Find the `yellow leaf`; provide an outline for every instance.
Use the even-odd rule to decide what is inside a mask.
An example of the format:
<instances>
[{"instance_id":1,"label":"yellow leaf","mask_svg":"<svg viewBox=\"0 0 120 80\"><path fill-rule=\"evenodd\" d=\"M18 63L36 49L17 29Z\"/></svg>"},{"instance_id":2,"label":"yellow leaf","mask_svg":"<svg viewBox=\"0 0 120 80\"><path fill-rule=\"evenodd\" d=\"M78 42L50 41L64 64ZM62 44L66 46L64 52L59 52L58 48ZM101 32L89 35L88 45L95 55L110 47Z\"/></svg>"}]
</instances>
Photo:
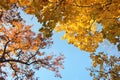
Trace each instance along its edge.
<instances>
[{"instance_id":1,"label":"yellow leaf","mask_svg":"<svg viewBox=\"0 0 120 80\"><path fill-rule=\"evenodd\" d=\"M1 32L5 31L5 27L3 26L1 27L0 28L0 32Z\"/></svg>"},{"instance_id":2,"label":"yellow leaf","mask_svg":"<svg viewBox=\"0 0 120 80\"><path fill-rule=\"evenodd\" d=\"M10 0L11 5L12 4L17 2L17 0Z\"/></svg>"},{"instance_id":3,"label":"yellow leaf","mask_svg":"<svg viewBox=\"0 0 120 80\"><path fill-rule=\"evenodd\" d=\"M23 6L30 6L32 4L33 0L19 0L20 5Z\"/></svg>"},{"instance_id":4,"label":"yellow leaf","mask_svg":"<svg viewBox=\"0 0 120 80\"><path fill-rule=\"evenodd\" d=\"M26 8L25 12L28 14L34 14L35 13L35 9L34 9L30 7L29 7L27 8Z\"/></svg>"}]
</instances>

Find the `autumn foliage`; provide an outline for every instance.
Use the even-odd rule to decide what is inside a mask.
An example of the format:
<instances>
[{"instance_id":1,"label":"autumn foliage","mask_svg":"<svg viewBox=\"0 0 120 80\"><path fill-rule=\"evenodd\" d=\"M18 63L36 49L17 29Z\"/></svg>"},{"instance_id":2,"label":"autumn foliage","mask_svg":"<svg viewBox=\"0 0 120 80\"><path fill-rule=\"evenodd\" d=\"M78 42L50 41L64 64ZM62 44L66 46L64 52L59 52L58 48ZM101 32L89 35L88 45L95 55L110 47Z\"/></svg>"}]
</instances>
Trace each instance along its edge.
<instances>
[{"instance_id":1,"label":"autumn foliage","mask_svg":"<svg viewBox=\"0 0 120 80\"><path fill-rule=\"evenodd\" d=\"M90 56L92 60L92 66L94 66L90 69L88 69L90 72L90 76L93 76L94 78L94 80L102 79L107 80L119 80L120 78L119 74L120 68L120 63L119 65L120 61L120 57L114 56L109 56L106 54L102 52L98 52L100 53L96 55L97 54L91 54Z\"/></svg>"},{"instance_id":2,"label":"autumn foliage","mask_svg":"<svg viewBox=\"0 0 120 80\"><path fill-rule=\"evenodd\" d=\"M9 9L9 6L14 3L15 5L15 3L20 7L24 7L24 11L29 14L33 14L37 17L39 22L42 23L43 27L39 30L44 33L45 36L49 37L52 35L52 31L55 29L57 32L61 31L65 31L65 33L63 37L63 39L67 39L69 44L72 44L81 49L89 52L95 52L96 48L97 48L99 43L103 41L103 39L107 39L112 43L117 44L118 41L119 43L119 38L118 38L120 34L119 31L120 30L119 25L120 24L119 21L120 9L119 11L120 5L119 6L120 2L119 0L100 0L102 1L96 0L4 0L1 4L5 9ZM102 25L102 31L100 31L100 27L97 25L100 24ZM119 45L118 43L118 49L119 47L120 43ZM89 46L89 47L86 46L90 45ZM8 3L10 4L5 4ZM82 36L82 40L81 38ZM71 11L72 10L74 11Z\"/></svg>"},{"instance_id":3,"label":"autumn foliage","mask_svg":"<svg viewBox=\"0 0 120 80\"><path fill-rule=\"evenodd\" d=\"M3 44L8 46L4 49L6 50L10 49L13 53L17 53L13 51L17 49L22 49L22 52L26 53L26 52L30 50L32 52L37 53L34 51L38 51L39 48L47 47L45 46L52 43L48 40L52 35L52 31L54 30L58 32L64 31L65 33L63 37L61 38L68 41L68 44L72 44L81 50L83 50L91 53L92 64L93 68L89 70L91 71L90 75L94 77L94 80L101 79L106 79L117 80L120 78L119 73L118 75L120 69L119 67L120 65L118 64L120 61L119 57L106 55L107 53L94 54L100 43L104 41L105 39L109 40L110 43L116 45L119 51L120 51L120 0L0 0L1 12L1 23L6 22L10 23L11 25L15 25L14 29L13 27L12 27L8 29L4 27L4 25L1 26L1 30L4 34L5 36L0 39L4 39L3 43L1 42ZM11 7L13 5L18 8L20 8L25 12L28 14L35 15L40 23L42 24L42 28L40 28L40 32L37 36L31 31L30 30L30 26L23 27L24 23L20 23L22 19L20 17L18 13L12 16L8 16L4 13L3 12L8 10L12 10ZM100 69L99 70L95 70L96 67ZM16 9L14 9L13 12L16 12ZM9 11L7 13L12 14ZM4 50L1 52L4 53ZM106 68L105 66L107 66L107 70ZM97 76L94 74L98 74ZM3 56L7 54L2 55ZM18 32L17 34L15 33Z\"/></svg>"},{"instance_id":4,"label":"autumn foliage","mask_svg":"<svg viewBox=\"0 0 120 80\"><path fill-rule=\"evenodd\" d=\"M46 47L51 45L52 43L52 41L43 37L41 33L36 34L32 31L31 30L31 26L28 26L21 22L17 22L13 21L12 24L15 27L11 27L7 28L3 25L1 23L0 32L0 64L1 62L0 67L1 65L0 70L1 74L3 74L3 78L4 77L8 76L6 72L2 70L2 67L8 67L11 69L13 78L29 79L33 79L32 78L34 74L34 69L38 70L42 67L43 67L56 72L56 76L60 76L58 69L59 67L63 68L63 66L61 60L65 59L64 58L62 55L55 58L54 58L53 54L51 54L47 56L45 56L45 53L40 51L42 49ZM33 68L32 70L31 68L32 66ZM24 74L24 78L22 77Z\"/></svg>"},{"instance_id":5,"label":"autumn foliage","mask_svg":"<svg viewBox=\"0 0 120 80\"><path fill-rule=\"evenodd\" d=\"M14 7L17 5L13 5L10 10L1 10L1 14L0 29L0 69L1 79L7 79L10 75L16 80L20 79L31 80L37 79L34 75L35 71L40 69L42 67L55 72L55 74L57 77L61 77L61 76L59 72L59 68L62 68L63 70L63 61L64 57L62 54L59 56L55 57L54 54L51 54L47 55L43 52L41 52L41 48L42 49L49 47L53 43L51 39L49 38L44 37L42 33L35 34L31 29L32 26L28 25L26 25L25 21L21 18L19 14L16 10L18 9ZM4 69L5 68L9 69L9 72Z\"/></svg>"}]
</instances>

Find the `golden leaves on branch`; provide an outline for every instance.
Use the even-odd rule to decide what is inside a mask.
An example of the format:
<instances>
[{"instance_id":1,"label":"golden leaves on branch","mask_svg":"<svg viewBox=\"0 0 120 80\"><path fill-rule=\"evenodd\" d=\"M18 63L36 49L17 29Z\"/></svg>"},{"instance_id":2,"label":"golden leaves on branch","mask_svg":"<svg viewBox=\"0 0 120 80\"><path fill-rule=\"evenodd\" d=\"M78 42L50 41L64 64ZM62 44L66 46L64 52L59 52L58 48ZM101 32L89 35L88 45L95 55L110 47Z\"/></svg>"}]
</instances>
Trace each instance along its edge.
<instances>
[{"instance_id":1,"label":"golden leaves on branch","mask_svg":"<svg viewBox=\"0 0 120 80\"><path fill-rule=\"evenodd\" d=\"M79 48L79 49L84 50L90 52L94 52L98 46L99 42L102 42L103 38L102 34L96 31L96 26L95 25L89 26L88 24L88 27L83 27L81 23L79 26L79 22L77 23L68 22L68 24L64 24L57 27L54 29L58 32L63 31L65 31L65 33L63 37L61 38L63 39L67 39L69 44L72 44Z\"/></svg>"},{"instance_id":2,"label":"golden leaves on branch","mask_svg":"<svg viewBox=\"0 0 120 80\"><path fill-rule=\"evenodd\" d=\"M3 26L0 27L0 32L4 32L5 31L5 27Z\"/></svg>"},{"instance_id":3,"label":"golden leaves on branch","mask_svg":"<svg viewBox=\"0 0 120 80\"><path fill-rule=\"evenodd\" d=\"M18 0L10 0L11 5L12 4L17 3Z\"/></svg>"},{"instance_id":4,"label":"golden leaves on branch","mask_svg":"<svg viewBox=\"0 0 120 80\"><path fill-rule=\"evenodd\" d=\"M21 6L30 6L32 4L33 0L18 0Z\"/></svg>"},{"instance_id":5,"label":"golden leaves on branch","mask_svg":"<svg viewBox=\"0 0 120 80\"><path fill-rule=\"evenodd\" d=\"M66 24L67 24L66 21L70 21L69 25L70 24L71 26L71 23L79 23L79 25L85 28L89 28L90 25L91 27L91 22L94 21L97 23L101 23L104 28L107 24L112 25L113 22L110 21L115 18L119 18L120 12L119 14L119 10L120 4L119 6L120 1L112 0L114 1L108 0L100 0L102 1L96 0L91 0L87 1L81 0L68 0L64 1L58 0L46 0L48 1L40 0L10 0L10 4L15 3L17 3L22 6L26 6L26 13L31 14L35 14L39 21L39 22L43 23L43 26L48 26L50 29L46 31L45 30L46 34L49 30L50 33L52 29L53 30L58 22L60 22ZM4 4L8 2L5 0L4 3ZM49 22L52 20L53 20L53 22ZM62 25L61 23L60 25ZM8 1L9 3L9 0ZM1 4L2 6L2 3ZM71 11L72 10L74 11Z\"/></svg>"},{"instance_id":6,"label":"golden leaves on branch","mask_svg":"<svg viewBox=\"0 0 120 80\"><path fill-rule=\"evenodd\" d=\"M29 8L26 8L25 12L28 14L34 14L35 13L35 9L31 7L27 7Z\"/></svg>"},{"instance_id":7,"label":"golden leaves on branch","mask_svg":"<svg viewBox=\"0 0 120 80\"><path fill-rule=\"evenodd\" d=\"M113 56L109 56L106 54L102 52L100 52L100 53L96 55L97 54L91 54L91 56L90 56L92 60L92 68L88 70L90 70L90 75L93 76L94 79L105 79L116 80L120 79L119 73L120 69L120 64L119 66L120 58L119 57Z\"/></svg>"}]
</instances>

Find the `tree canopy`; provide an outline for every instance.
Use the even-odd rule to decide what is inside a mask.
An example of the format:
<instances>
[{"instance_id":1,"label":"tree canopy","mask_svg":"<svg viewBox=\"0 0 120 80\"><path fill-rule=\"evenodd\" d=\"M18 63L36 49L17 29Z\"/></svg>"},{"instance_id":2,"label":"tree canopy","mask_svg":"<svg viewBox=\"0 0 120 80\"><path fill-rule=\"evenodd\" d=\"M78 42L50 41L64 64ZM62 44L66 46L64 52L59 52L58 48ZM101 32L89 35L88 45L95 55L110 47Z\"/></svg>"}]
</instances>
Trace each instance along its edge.
<instances>
[{"instance_id":1,"label":"tree canopy","mask_svg":"<svg viewBox=\"0 0 120 80\"><path fill-rule=\"evenodd\" d=\"M64 31L65 33L62 39L64 39L68 40L68 44L72 44L80 49L91 53L91 57L93 64L93 69L90 71L95 73L94 71L97 65L101 69L95 72L99 72L98 76L94 75L91 73L92 76L94 76L94 79L101 78L114 80L118 80L120 78L119 73L120 68L119 61L119 57L111 56L109 59L109 56L104 53L96 54L94 54L99 45L99 43L103 42L105 38L106 39L109 40L112 44L117 45L119 51L120 49L120 0L4 0L0 0L1 14L1 22L6 21L12 25L16 23L15 20L20 21L22 20L19 15L15 14L14 15L6 16L5 12L3 15L4 10L5 11L7 11L10 9L11 11L11 6L13 5L17 7L18 8L20 8L28 14L35 15L40 23L42 24L42 28L39 29L40 33L44 34L45 38L48 38L52 36L52 31L55 30L58 32ZM109 68L105 69L105 65L109 66L107 67ZM23 46L22 46L23 48L25 47ZM38 49L35 47L34 47L34 48Z\"/></svg>"},{"instance_id":2,"label":"tree canopy","mask_svg":"<svg viewBox=\"0 0 120 80\"><path fill-rule=\"evenodd\" d=\"M42 51L41 50L46 48L52 45L53 43L54 42L50 39L52 38L47 38L41 33L40 32L36 34L36 33L31 30L32 25L26 25L25 21L22 19L17 10L18 8L15 6L17 5L13 5L7 10L1 10L0 27L0 78L1 80L5 80L8 78L6 77L12 76L14 80L24 79L27 80L37 80L36 76L35 78L34 75L35 71L40 69L42 67L52 71L56 73L54 74L58 77L62 77L61 76L59 72L60 67L61 68L63 69L63 61L64 57L61 53L60 55L55 57L52 53L48 55L44 54L46 53ZM9 69L10 72L8 72L4 69L2 68L6 68Z\"/></svg>"},{"instance_id":3,"label":"tree canopy","mask_svg":"<svg viewBox=\"0 0 120 80\"><path fill-rule=\"evenodd\" d=\"M119 19L120 15L120 9L119 11L120 5L119 6L120 2L119 0L100 0L102 1L96 0L4 0L0 5L5 9L9 9L10 5L14 3L17 3L18 6L23 7L24 7L25 12L29 14L34 14L38 19L38 21L44 26L39 30L43 32L45 36L50 37L52 34L52 32L54 29L59 32L60 31L65 31L65 33L63 37L63 39L67 39L69 44L72 44L81 49L89 52L95 52L95 51L98 46L98 42L99 43L103 41L103 39L107 39L112 43L117 44L117 42L119 42L120 28L120 23ZM100 31L100 26L99 28L98 24L102 25L102 31ZM120 44L118 43L118 49ZM89 46L89 47L86 46L90 45Z\"/></svg>"}]
</instances>

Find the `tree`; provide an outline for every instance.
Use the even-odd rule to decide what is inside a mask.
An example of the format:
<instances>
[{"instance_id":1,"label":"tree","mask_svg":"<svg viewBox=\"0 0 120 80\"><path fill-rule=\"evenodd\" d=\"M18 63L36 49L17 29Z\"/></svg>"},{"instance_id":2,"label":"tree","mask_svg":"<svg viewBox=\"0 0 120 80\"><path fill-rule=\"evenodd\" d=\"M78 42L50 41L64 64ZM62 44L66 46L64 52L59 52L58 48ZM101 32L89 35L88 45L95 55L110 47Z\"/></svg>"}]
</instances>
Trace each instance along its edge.
<instances>
[{"instance_id":1,"label":"tree","mask_svg":"<svg viewBox=\"0 0 120 80\"><path fill-rule=\"evenodd\" d=\"M63 37L63 39L67 39L69 44L72 44L82 50L92 53L92 54L92 55L96 56L96 54L93 54L93 52L95 52L100 42L101 43L105 39L109 40L111 43L117 45L119 51L120 49L120 4L120 0L4 0L4 3L3 0L0 4L5 10L10 8L11 4L15 4L19 7L23 8L24 11L29 14L35 15L38 19L38 21L44 26L39 30L47 37L51 37L52 35L52 31L55 29L57 32L64 31L65 33ZM100 64L96 62L93 66L95 69L95 65L99 65ZM94 63L94 57L90 57L93 61ZM111 66L106 63L104 64L108 65L109 67ZM102 27L98 26L101 25ZM109 58L105 58L108 59L109 61ZM99 59L99 57L96 58ZM116 63L116 61L113 62ZM114 57L117 59L115 56Z\"/></svg>"},{"instance_id":2,"label":"tree","mask_svg":"<svg viewBox=\"0 0 120 80\"><path fill-rule=\"evenodd\" d=\"M120 32L119 33L120 28L119 27L120 23L119 18L120 14L119 7L120 1L118 0L100 0L102 1L96 0L3 0L0 5L5 9L9 9L10 5L16 2L19 7L25 7L25 12L29 14L34 14L38 19L38 21L44 26L39 30L43 32L45 36L50 37L52 34L53 29L56 28L56 31L65 31L64 39L67 39L69 44L72 44L81 49L89 52L94 52L98 46L98 42L99 43L103 41L103 39L107 39L112 43L117 44L117 42L119 42L119 38ZM103 28L102 27L102 31L99 31L99 26L96 24L101 24ZM118 43L118 49L120 44ZM89 46L89 47L86 46L90 45ZM73 10L75 11L70 11ZM81 38L82 36L82 40Z\"/></svg>"},{"instance_id":3,"label":"tree","mask_svg":"<svg viewBox=\"0 0 120 80\"><path fill-rule=\"evenodd\" d=\"M42 51L40 50L50 46L54 42L49 38L44 37L42 33L35 34L31 29L32 26L26 25L24 21L20 16L16 10L18 9L14 7L16 5L14 5L9 9L11 10L1 10L1 14L0 29L0 74L1 80L5 80L5 79L10 76L7 75L11 75L15 80L21 79L30 80L38 79L34 77L34 75L35 71L40 69L42 67L55 72L55 73L57 77L61 77L60 73L59 72L59 68L63 68L63 62L64 56L61 54L60 56L54 57L54 55L53 54L47 55L46 56L44 52L40 52ZM8 72L3 68L6 68L10 70L10 72Z\"/></svg>"},{"instance_id":4,"label":"tree","mask_svg":"<svg viewBox=\"0 0 120 80\"><path fill-rule=\"evenodd\" d=\"M8 9L11 4L16 3L17 3L17 5L21 7L25 7L25 9L26 13L30 14L34 14L38 19L39 22L42 23L43 27L39 30L43 32L45 36L50 37L52 34L53 29L56 28L56 31L65 31L64 39L67 39L69 44L72 44L81 49L89 52L94 52L98 46L98 42L99 43L103 41L103 39L107 39L112 43L117 44L117 42L119 42L119 38L120 32L119 33L120 28L119 27L120 23L119 18L120 14L119 7L120 1L118 0L100 0L102 1L96 0L55 0L6 0L5 1L0 4L0 5L6 9ZM102 25L102 31L99 31L99 26L97 25L98 23ZM118 43L118 49L120 44ZM90 45L89 46L89 47L86 46ZM70 11L73 10L75 11ZM81 38L82 36L82 40ZM8 3L10 4L7 4Z\"/></svg>"},{"instance_id":5,"label":"tree","mask_svg":"<svg viewBox=\"0 0 120 80\"><path fill-rule=\"evenodd\" d=\"M120 72L119 74L120 70L120 57L114 56L109 56L102 52L98 52L100 53L96 55L97 54L91 54L91 56L90 56L92 60L92 64L93 62L92 67L93 68L88 69L90 72L90 76L93 76L94 80L102 80L100 79L107 80L119 80L120 78Z\"/></svg>"}]
</instances>

